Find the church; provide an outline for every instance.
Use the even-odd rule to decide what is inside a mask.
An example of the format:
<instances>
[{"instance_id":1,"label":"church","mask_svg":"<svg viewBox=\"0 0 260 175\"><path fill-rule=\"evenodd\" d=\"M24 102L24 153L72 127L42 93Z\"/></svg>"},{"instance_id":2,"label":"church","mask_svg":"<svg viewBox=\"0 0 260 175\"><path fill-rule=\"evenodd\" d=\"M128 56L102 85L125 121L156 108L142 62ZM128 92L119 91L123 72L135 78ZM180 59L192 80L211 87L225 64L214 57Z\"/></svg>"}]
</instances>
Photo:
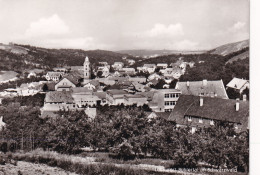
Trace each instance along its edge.
<instances>
[{"instance_id":1,"label":"church","mask_svg":"<svg viewBox=\"0 0 260 175\"><path fill-rule=\"evenodd\" d=\"M83 70L84 74L84 79L83 84L87 84L90 80L91 73L90 68L90 62L88 56L86 56L83 66L84 72Z\"/></svg>"}]
</instances>

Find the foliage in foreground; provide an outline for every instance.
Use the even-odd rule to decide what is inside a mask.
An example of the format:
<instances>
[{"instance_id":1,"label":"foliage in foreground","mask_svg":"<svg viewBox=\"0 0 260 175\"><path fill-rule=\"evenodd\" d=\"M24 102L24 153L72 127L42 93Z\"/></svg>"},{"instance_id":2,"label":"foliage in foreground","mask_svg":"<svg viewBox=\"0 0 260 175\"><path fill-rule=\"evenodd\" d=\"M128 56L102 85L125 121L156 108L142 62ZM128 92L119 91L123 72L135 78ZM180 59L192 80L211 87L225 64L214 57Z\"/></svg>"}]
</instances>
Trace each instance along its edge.
<instances>
[{"instance_id":1,"label":"foliage in foreground","mask_svg":"<svg viewBox=\"0 0 260 175\"><path fill-rule=\"evenodd\" d=\"M155 172L151 172L143 170L138 169L134 169L127 166L123 167L119 167L112 164L106 164L96 163L83 159L79 157L72 156L59 154L55 152L36 150L35 151L24 153L10 153L9 152L8 157L19 161L26 161L34 163L41 163L46 164L50 166L58 167L71 172L75 172L79 174L94 175L98 174L101 175L109 175L107 174L120 175L122 174L127 175L142 175L155 174ZM167 173L158 173L161 174L169 174Z\"/></svg>"},{"instance_id":2,"label":"foliage in foreground","mask_svg":"<svg viewBox=\"0 0 260 175\"><path fill-rule=\"evenodd\" d=\"M96 151L110 152L114 158L126 160L131 159L149 157L175 161L172 167L183 168L195 168L199 166L199 162L205 162L214 167L223 168L233 168L237 167L239 171L248 171L249 163L249 132L239 133L235 133L231 126L227 126L220 124L210 128L202 128L192 135L189 128L177 128L175 124L161 118L149 119L143 108L134 106L108 106L104 108L98 108L98 114L96 118L92 120L82 112L78 111L74 112L60 112L60 117L49 119L41 119L38 117L40 113L38 106L33 108L17 106L12 104L12 106L1 107L0 112L5 116L6 128L2 133L1 147L7 151L13 151L17 149L31 150L37 148L49 149L63 153L77 153L81 148L86 146L92 148Z\"/></svg>"}]
</instances>

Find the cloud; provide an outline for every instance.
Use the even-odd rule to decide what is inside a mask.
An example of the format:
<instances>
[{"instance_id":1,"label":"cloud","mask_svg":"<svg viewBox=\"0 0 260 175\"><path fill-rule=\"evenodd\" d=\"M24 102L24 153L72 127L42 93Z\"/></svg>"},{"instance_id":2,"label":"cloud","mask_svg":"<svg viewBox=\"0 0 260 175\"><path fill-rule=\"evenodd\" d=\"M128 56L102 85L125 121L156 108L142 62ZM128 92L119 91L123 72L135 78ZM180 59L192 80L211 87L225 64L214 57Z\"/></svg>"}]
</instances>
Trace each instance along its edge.
<instances>
[{"instance_id":1,"label":"cloud","mask_svg":"<svg viewBox=\"0 0 260 175\"><path fill-rule=\"evenodd\" d=\"M157 25L156 23L152 29L145 32L144 35L144 36L151 37L173 37L177 36L184 35L184 33L183 29L182 24L179 23L175 24L171 24L167 26L163 24L157 23Z\"/></svg>"},{"instance_id":2,"label":"cloud","mask_svg":"<svg viewBox=\"0 0 260 175\"><path fill-rule=\"evenodd\" d=\"M39 37L52 36L68 34L70 31L69 26L67 26L63 20L56 14L55 14L48 18L42 18L37 21L31 23L28 29L26 30L25 35L27 37Z\"/></svg>"},{"instance_id":3,"label":"cloud","mask_svg":"<svg viewBox=\"0 0 260 175\"><path fill-rule=\"evenodd\" d=\"M98 43L97 40L90 36L85 36L81 37L73 35L73 31L71 31L70 27L56 14L55 14L50 17L46 18L40 18L40 19L36 21L31 23L28 29L27 28L24 34L17 34L13 36L13 42L28 44L37 46L41 47L54 48L67 48L84 49L88 49L86 50L101 48L103 49L108 48L108 45Z\"/></svg>"},{"instance_id":4,"label":"cloud","mask_svg":"<svg viewBox=\"0 0 260 175\"><path fill-rule=\"evenodd\" d=\"M244 28L246 24L243 22L237 21L239 22L236 22L233 26L228 29L228 32L236 32Z\"/></svg>"}]
</instances>

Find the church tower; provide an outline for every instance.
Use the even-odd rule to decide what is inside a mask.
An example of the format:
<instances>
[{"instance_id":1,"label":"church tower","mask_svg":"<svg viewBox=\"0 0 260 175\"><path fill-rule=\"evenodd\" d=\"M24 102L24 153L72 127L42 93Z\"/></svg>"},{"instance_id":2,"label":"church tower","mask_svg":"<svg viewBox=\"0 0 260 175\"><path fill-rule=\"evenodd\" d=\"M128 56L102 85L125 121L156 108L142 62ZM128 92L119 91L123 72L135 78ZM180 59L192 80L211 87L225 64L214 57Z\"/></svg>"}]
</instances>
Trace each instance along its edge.
<instances>
[{"instance_id":1,"label":"church tower","mask_svg":"<svg viewBox=\"0 0 260 175\"><path fill-rule=\"evenodd\" d=\"M90 79L90 64L88 56L86 56L84 64L84 79L85 81Z\"/></svg>"}]
</instances>

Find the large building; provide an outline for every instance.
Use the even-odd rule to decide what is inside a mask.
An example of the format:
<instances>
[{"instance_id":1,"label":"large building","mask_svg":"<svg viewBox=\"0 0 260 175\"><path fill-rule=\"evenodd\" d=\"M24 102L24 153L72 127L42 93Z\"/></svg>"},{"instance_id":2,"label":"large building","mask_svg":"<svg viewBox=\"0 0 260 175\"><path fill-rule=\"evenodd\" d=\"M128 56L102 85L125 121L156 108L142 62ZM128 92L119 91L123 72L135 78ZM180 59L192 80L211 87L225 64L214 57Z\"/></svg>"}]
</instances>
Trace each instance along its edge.
<instances>
[{"instance_id":1,"label":"large building","mask_svg":"<svg viewBox=\"0 0 260 175\"><path fill-rule=\"evenodd\" d=\"M228 99L215 98L199 96L187 95L181 95L173 111L169 116L168 120L176 122L177 126L190 126L193 132L199 127L207 127L215 125L218 122L224 122L233 123L236 130L241 131L249 129L248 125L249 117L249 101L245 101Z\"/></svg>"},{"instance_id":2,"label":"large building","mask_svg":"<svg viewBox=\"0 0 260 175\"><path fill-rule=\"evenodd\" d=\"M173 111L174 108L176 104L181 93L181 91L176 89L159 89L154 92L152 99L148 104L151 109L155 112L168 112Z\"/></svg>"},{"instance_id":3,"label":"large building","mask_svg":"<svg viewBox=\"0 0 260 175\"><path fill-rule=\"evenodd\" d=\"M116 90L108 90L106 95L107 103L110 105L116 105L125 104L124 95L128 95L128 92L127 92L123 90L118 90L114 89Z\"/></svg>"}]
</instances>

